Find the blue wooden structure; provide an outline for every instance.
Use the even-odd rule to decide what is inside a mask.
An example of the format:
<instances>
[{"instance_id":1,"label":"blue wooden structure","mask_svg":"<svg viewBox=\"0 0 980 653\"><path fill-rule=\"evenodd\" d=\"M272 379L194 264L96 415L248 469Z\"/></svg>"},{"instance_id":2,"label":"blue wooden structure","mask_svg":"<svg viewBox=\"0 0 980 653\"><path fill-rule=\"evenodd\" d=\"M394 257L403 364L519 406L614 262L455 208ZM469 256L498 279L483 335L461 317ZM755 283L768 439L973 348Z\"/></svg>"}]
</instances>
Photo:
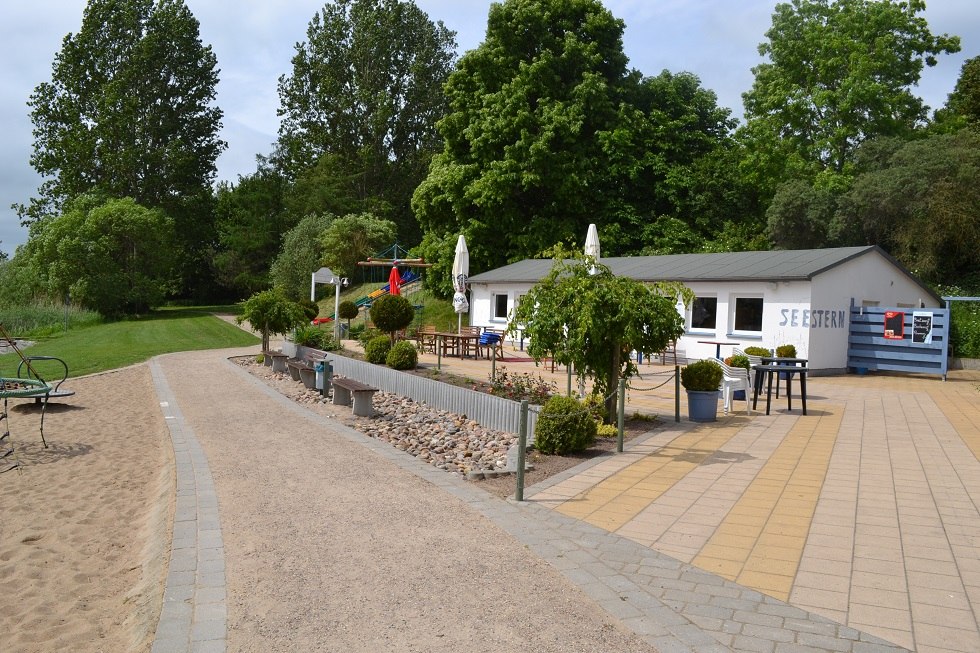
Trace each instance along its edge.
<instances>
[{"instance_id":1,"label":"blue wooden structure","mask_svg":"<svg viewBox=\"0 0 980 653\"><path fill-rule=\"evenodd\" d=\"M950 313L949 308L892 308L856 306L852 298L850 309L847 361L847 367L855 371L871 371L882 370L941 375L945 382L948 370L948 360Z\"/></svg>"}]
</instances>

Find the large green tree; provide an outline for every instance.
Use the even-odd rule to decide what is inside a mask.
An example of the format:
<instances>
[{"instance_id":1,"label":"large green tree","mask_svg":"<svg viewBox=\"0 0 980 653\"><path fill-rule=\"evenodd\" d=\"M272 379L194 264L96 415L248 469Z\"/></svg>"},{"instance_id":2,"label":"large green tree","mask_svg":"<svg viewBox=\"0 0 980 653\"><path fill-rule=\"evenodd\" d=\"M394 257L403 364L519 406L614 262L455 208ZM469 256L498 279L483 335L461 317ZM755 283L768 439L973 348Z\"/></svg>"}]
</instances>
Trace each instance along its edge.
<instances>
[{"instance_id":1,"label":"large green tree","mask_svg":"<svg viewBox=\"0 0 980 653\"><path fill-rule=\"evenodd\" d=\"M323 262L336 273L342 276L353 277L357 269L357 263L377 252L390 247L396 236L396 225L392 222L370 214L350 214L333 220L320 239L324 254Z\"/></svg>"},{"instance_id":2,"label":"large green tree","mask_svg":"<svg viewBox=\"0 0 980 653\"><path fill-rule=\"evenodd\" d=\"M951 131L966 126L980 130L980 55L965 61L953 92L948 97L946 106L937 112L935 118L942 130Z\"/></svg>"},{"instance_id":3,"label":"large green tree","mask_svg":"<svg viewBox=\"0 0 980 653\"><path fill-rule=\"evenodd\" d=\"M24 250L33 271L45 284L49 296L61 298L70 293L72 301L110 317L144 312L160 304L170 289L170 271L173 264L172 245L174 234L173 222L162 210L143 207L130 198L104 200L92 195L82 195L67 204L62 215L45 220L33 226L30 240Z\"/></svg>"},{"instance_id":4,"label":"large green tree","mask_svg":"<svg viewBox=\"0 0 980 653\"><path fill-rule=\"evenodd\" d=\"M311 274L323 266L324 251L322 237L335 218L331 215L311 215L304 218L294 227L284 234L281 248L271 267L270 276L274 287L291 300L296 301L309 297L309 290L311 286Z\"/></svg>"},{"instance_id":5,"label":"large green tree","mask_svg":"<svg viewBox=\"0 0 980 653\"><path fill-rule=\"evenodd\" d=\"M446 86L451 110L438 126L446 144L413 197L413 206L426 235L426 250L442 250L441 241L455 238L454 233L466 233L471 266L478 271L539 252L565 238L583 238L589 222L607 221L620 201L616 181L608 173L611 161L603 142L621 122L620 107L628 74L622 39L624 25L596 0L509 0L491 5L485 42L462 57Z\"/></svg>"},{"instance_id":6,"label":"large green tree","mask_svg":"<svg viewBox=\"0 0 980 653\"><path fill-rule=\"evenodd\" d=\"M925 120L927 108L912 92L925 65L934 66L938 54L958 52L959 37L933 36L922 13L926 8L923 0L794 0L776 5L767 39L758 49L767 60L753 69L755 79L751 90L744 94L747 136L759 152L759 165L768 166L773 175L811 176L825 169L845 174L859 144L870 137L906 135Z\"/></svg>"},{"instance_id":7,"label":"large green tree","mask_svg":"<svg viewBox=\"0 0 980 653\"><path fill-rule=\"evenodd\" d=\"M334 173L340 177L335 184L353 195L354 206L305 206L308 212L334 211L338 214L362 211L366 200L373 201L372 211L385 205L390 212L381 216L394 220L404 241L416 242L420 234L409 205L413 190L425 174L430 159L439 142L434 123L446 112L442 87L451 70L455 54L455 35L440 22L433 23L413 2L398 0L332 0L310 21L305 42L297 44L290 75L279 78L282 123L275 158L290 179L300 180L326 156L330 166L321 166L316 177Z\"/></svg>"},{"instance_id":8,"label":"large green tree","mask_svg":"<svg viewBox=\"0 0 980 653\"><path fill-rule=\"evenodd\" d=\"M942 134L907 142L891 139L861 147L862 158L867 160L849 192L842 196L835 227L846 238L863 243L880 244L916 273L934 283L976 287L980 284L977 254L980 249L980 134L968 128L951 134Z\"/></svg>"},{"instance_id":9,"label":"large green tree","mask_svg":"<svg viewBox=\"0 0 980 653\"><path fill-rule=\"evenodd\" d=\"M213 261L214 270L220 283L227 288L245 296L270 287L270 266L279 252L283 233L295 226L295 222L285 208L285 197L288 185L283 176L270 166L261 163L255 173L240 177L237 184L222 183L217 187L215 205L215 220L218 242Z\"/></svg>"},{"instance_id":10,"label":"large green tree","mask_svg":"<svg viewBox=\"0 0 980 653\"><path fill-rule=\"evenodd\" d=\"M622 41L624 25L597 0L509 0L491 5L485 41L464 55L446 86L451 110L438 125L445 144L413 198L413 206L425 233L421 253L436 265L428 274L436 289L451 289L447 273L458 234L466 235L472 269L478 271L539 254L558 242L582 242L589 223L597 223L603 231L603 252L610 256L634 253L662 235L657 222L673 222L685 235L662 240L668 250L698 248L712 230L722 227L722 220L702 209L719 204L702 201L715 192L718 171L703 163L730 140L731 116L693 74L664 72L652 78L628 69Z\"/></svg>"},{"instance_id":11,"label":"large green tree","mask_svg":"<svg viewBox=\"0 0 980 653\"><path fill-rule=\"evenodd\" d=\"M216 158L226 145L218 136L222 113L213 103L218 79L215 54L199 38L199 23L182 0L90 0L86 5L79 33L66 35L53 64L51 81L39 84L29 99L35 139L31 163L45 179L29 206L18 206L22 220L28 223L59 212L66 203L87 192L109 197L130 197L143 206L162 209L175 219L183 263L180 272L189 285L200 268L207 269L204 252L213 239L213 223L210 209Z\"/></svg>"},{"instance_id":12,"label":"large green tree","mask_svg":"<svg viewBox=\"0 0 980 653\"><path fill-rule=\"evenodd\" d=\"M612 393L616 388L620 377L629 378L637 371L629 356L629 351L654 352L661 351L684 332L684 321L674 306L679 299L689 302L693 297L689 290L679 284L650 285L625 277L616 276L605 266L588 257L557 248L552 269L548 275L523 296L508 327L513 331L519 330L531 340L526 351L537 361L550 357L562 364L573 365L579 377L592 379L594 391L608 397L607 406L610 415L614 413Z\"/></svg>"}]
</instances>

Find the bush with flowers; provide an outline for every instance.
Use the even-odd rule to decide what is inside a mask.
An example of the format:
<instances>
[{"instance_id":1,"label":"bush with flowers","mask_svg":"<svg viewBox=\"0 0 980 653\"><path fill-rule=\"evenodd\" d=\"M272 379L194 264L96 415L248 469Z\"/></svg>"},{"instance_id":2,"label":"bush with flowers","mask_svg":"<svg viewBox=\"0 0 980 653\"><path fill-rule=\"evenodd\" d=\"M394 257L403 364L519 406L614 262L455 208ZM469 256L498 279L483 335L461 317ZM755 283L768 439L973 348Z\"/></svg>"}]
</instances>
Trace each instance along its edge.
<instances>
[{"instance_id":1,"label":"bush with flowers","mask_svg":"<svg viewBox=\"0 0 980 653\"><path fill-rule=\"evenodd\" d=\"M520 373L512 374L507 372L505 367L499 367L495 377L491 376L489 393L498 396L518 401L526 399L532 404L541 405L558 392L554 382L545 381L540 375L534 377L529 373Z\"/></svg>"}]
</instances>

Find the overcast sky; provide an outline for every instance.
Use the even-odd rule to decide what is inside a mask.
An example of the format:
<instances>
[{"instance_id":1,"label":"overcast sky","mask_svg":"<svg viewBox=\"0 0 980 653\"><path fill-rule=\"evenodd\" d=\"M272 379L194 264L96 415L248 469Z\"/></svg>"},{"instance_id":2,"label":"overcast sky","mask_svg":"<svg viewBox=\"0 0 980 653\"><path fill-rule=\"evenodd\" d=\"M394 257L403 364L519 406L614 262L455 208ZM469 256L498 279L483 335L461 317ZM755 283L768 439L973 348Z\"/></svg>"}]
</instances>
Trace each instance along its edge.
<instances>
[{"instance_id":1,"label":"overcast sky","mask_svg":"<svg viewBox=\"0 0 980 653\"><path fill-rule=\"evenodd\" d=\"M268 154L278 132L277 77L290 72L290 60L313 15L324 6L323 0L184 0L201 23L202 40L214 48L220 70L218 104L224 113L222 137L230 146L218 160L218 178L232 181L255 170L255 154ZM625 50L632 67L649 76L665 70L694 72L718 96L719 104L742 116L741 94L752 86L751 68L761 62L757 48L770 24L776 0L605 0L604 4L626 24ZM52 62L66 33L79 31L85 0L0 1L0 127L0 250L10 253L28 237L9 205L28 201L41 181L28 164L33 140L26 100L38 83L50 80ZM957 80L963 61L980 54L980 4L975 0L929 0L925 15L934 34L946 33L961 36L962 52L941 58L938 66L925 71L917 93L934 109L942 106ZM415 0L420 8L455 31L460 54L483 41L490 0Z\"/></svg>"}]
</instances>

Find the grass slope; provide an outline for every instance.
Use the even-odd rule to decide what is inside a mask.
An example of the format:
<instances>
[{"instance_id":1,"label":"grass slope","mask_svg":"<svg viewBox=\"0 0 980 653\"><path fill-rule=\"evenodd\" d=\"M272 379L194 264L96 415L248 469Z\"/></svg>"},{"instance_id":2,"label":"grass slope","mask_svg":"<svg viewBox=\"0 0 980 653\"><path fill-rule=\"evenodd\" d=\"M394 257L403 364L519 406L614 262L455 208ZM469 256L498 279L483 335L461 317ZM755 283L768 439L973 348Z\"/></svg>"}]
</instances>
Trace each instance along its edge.
<instances>
[{"instance_id":1,"label":"grass slope","mask_svg":"<svg viewBox=\"0 0 980 653\"><path fill-rule=\"evenodd\" d=\"M260 343L258 338L216 317L205 309L195 308L162 309L138 318L73 329L62 335L39 341L23 351L25 356L55 356L62 359L68 364L70 376L78 376L118 368L145 361L157 355L172 352L246 346ZM5 377L15 377L20 360L15 352L0 356L0 374ZM38 368L38 372L44 377L45 372Z\"/></svg>"}]
</instances>

